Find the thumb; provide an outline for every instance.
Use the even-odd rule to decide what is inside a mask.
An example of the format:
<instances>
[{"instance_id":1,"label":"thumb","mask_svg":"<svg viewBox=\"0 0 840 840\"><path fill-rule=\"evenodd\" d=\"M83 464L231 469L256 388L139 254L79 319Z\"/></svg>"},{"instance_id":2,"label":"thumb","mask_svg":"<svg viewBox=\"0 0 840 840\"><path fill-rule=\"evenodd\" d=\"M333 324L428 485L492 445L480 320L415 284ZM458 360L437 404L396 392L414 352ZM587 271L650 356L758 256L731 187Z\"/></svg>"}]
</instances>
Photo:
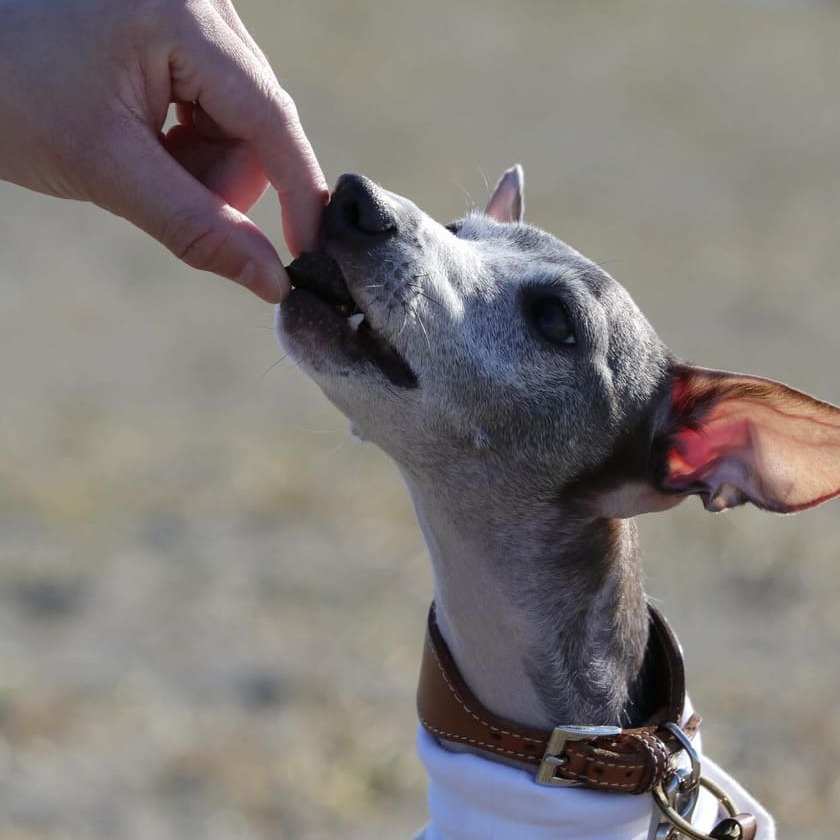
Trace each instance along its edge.
<instances>
[{"instance_id":1,"label":"thumb","mask_svg":"<svg viewBox=\"0 0 840 840\"><path fill-rule=\"evenodd\" d=\"M116 176L104 185L107 194L95 197L98 204L126 219L158 240L180 259L194 268L209 271L239 283L270 303L278 303L285 299L290 289L289 279L274 248L259 228L244 215L201 184L171 156L156 138L141 130L131 141L121 143Z\"/></svg>"}]
</instances>

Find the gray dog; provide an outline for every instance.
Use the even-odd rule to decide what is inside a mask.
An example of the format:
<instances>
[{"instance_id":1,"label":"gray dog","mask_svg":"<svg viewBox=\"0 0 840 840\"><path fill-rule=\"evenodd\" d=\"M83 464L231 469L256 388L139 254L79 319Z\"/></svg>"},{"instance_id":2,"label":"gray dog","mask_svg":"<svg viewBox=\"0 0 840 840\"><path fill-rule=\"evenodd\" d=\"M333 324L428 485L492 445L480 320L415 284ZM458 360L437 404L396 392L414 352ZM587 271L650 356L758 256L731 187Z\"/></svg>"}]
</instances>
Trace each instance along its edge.
<instances>
[{"instance_id":1,"label":"gray dog","mask_svg":"<svg viewBox=\"0 0 840 840\"><path fill-rule=\"evenodd\" d=\"M408 201L355 174L341 177L325 214L323 253L303 256L289 268L295 289L278 311L277 328L282 345L351 421L356 434L377 444L395 461L408 485L434 566L435 592L420 692L421 754L431 776L429 838L580 838L773 837L772 823L758 804L698 751L697 721L684 699L678 649L644 595L634 515L671 508L693 493L713 512L750 502L767 511L792 513L840 494L840 410L770 380L694 367L677 362L623 288L598 266L543 230L522 223L522 172L518 166L504 174L484 211L443 227Z\"/></svg>"}]
</instances>

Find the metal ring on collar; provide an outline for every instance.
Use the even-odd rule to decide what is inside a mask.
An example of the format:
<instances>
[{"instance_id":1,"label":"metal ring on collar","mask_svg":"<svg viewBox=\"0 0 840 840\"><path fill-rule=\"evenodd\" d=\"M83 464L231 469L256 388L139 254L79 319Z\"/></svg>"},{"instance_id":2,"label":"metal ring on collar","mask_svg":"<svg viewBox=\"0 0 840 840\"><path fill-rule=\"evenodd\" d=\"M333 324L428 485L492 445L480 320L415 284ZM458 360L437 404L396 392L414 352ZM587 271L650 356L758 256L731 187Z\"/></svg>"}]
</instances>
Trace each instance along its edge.
<instances>
[{"instance_id":1,"label":"metal ring on collar","mask_svg":"<svg viewBox=\"0 0 840 840\"><path fill-rule=\"evenodd\" d=\"M699 757L691 741L685 732L680 726L673 722L667 722L663 724L663 728L667 729L676 739L689 758L691 763L691 774L689 780L680 786L682 791L689 791L696 787L700 782L701 776L701 765Z\"/></svg>"},{"instance_id":2,"label":"metal ring on collar","mask_svg":"<svg viewBox=\"0 0 840 840\"><path fill-rule=\"evenodd\" d=\"M692 790L686 793L681 792L681 784L685 782L691 772L686 768L679 768L668 775L662 784L663 794L670 807L676 810L683 819L690 822L693 816L694 810L700 791L699 785L695 786ZM666 818L658 819L654 816L650 829L647 840L677 840L678 832L672 822ZM664 816L660 812L660 817Z\"/></svg>"},{"instance_id":3,"label":"metal ring on collar","mask_svg":"<svg viewBox=\"0 0 840 840\"><path fill-rule=\"evenodd\" d=\"M708 834L697 830L674 809L668 801L662 783L653 788L651 792L654 800L666 819L681 833L693 840L715 840ZM701 776L698 780L699 786L706 789L715 796L718 802L725 810L730 818L735 818L738 813L736 806L724 791L715 783L709 779Z\"/></svg>"}]
</instances>

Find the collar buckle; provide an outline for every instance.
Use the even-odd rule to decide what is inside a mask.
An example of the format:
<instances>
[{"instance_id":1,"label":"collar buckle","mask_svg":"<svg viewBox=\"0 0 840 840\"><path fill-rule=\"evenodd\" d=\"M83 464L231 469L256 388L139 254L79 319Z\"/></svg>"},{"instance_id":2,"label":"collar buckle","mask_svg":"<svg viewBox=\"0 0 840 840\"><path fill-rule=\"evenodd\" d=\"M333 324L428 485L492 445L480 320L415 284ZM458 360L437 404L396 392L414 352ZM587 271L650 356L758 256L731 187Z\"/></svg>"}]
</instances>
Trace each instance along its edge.
<instances>
[{"instance_id":1,"label":"collar buckle","mask_svg":"<svg viewBox=\"0 0 840 840\"><path fill-rule=\"evenodd\" d=\"M580 782L570 779L561 778L556 775L557 768L561 767L567 763L567 759L562 754L567 741L586 741L601 737L615 737L621 735L623 730L618 726L558 725L554 728L548 742L543 758L534 780L541 785L562 787L577 786Z\"/></svg>"}]
</instances>

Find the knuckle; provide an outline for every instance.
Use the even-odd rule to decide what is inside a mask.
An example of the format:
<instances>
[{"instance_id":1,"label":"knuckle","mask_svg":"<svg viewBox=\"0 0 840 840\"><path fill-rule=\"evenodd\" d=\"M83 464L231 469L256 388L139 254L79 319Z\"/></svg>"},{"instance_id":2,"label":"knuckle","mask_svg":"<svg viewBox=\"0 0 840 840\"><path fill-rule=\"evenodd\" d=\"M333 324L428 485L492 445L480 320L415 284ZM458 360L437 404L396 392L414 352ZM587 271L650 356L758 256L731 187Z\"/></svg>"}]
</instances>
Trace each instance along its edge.
<instances>
[{"instance_id":1,"label":"knuckle","mask_svg":"<svg viewBox=\"0 0 840 840\"><path fill-rule=\"evenodd\" d=\"M275 114L279 114L279 121L284 132L292 138L295 142L299 142L303 132L296 104L290 95L284 90L278 86L273 96L273 107Z\"/></svg>"},{"instance_id":2,"label":"knuckle","mask_svg":"<svg viewBox=\"0 0 840 840\"><path fill-rule=\"evenodd\" d=\"M271 73L257 75L251 81L253 95L247 103L243 99L243 106L249 109L248 119L243 121L250 125L250 139L258 139L275 134L279 126L285 129L289 123L290 113L292 121L296 120L296 113L294 104L289 96L279 86Z\"/></svg>"},{"instance_id":3,"label":"knuckle","mask_svg":"<svg viewBox=\"0 0 840 840\"><path fill-rule=\"evenodd\" d=\"M202 270L215 270L220 264L229 239L229 234L212 219L205 214L189 214L177 217L167 225L163 240L169 249L181 260L192 267Z\"/></svg>"},{"instance_id":4,"label":"knuckle","mask_svg":"<svg viewBox=\"0 0 840 840\"><path fill-rule=\"evenodd\" d=\"M299 120L297 107L291 95L284 89L278 85L273 85L272 97L275 107L279 112L287 124L297 124Z\"/></svg>"},{"instance_id":5,"label":"knuckle","mask_svg":"<svg viewBox=\"0 0 840 840\"><path fill-rule=\"evenodd\" d=\"M266 128L272 125L280 124L284 126L295 125L298 121L298 112L294 101L290 95L281 87L274 74L270 69L255 68L252 72L252 77L250 81L258 108L258 113L254 115L261 128Z\"/></svg>"}]
</instances>

